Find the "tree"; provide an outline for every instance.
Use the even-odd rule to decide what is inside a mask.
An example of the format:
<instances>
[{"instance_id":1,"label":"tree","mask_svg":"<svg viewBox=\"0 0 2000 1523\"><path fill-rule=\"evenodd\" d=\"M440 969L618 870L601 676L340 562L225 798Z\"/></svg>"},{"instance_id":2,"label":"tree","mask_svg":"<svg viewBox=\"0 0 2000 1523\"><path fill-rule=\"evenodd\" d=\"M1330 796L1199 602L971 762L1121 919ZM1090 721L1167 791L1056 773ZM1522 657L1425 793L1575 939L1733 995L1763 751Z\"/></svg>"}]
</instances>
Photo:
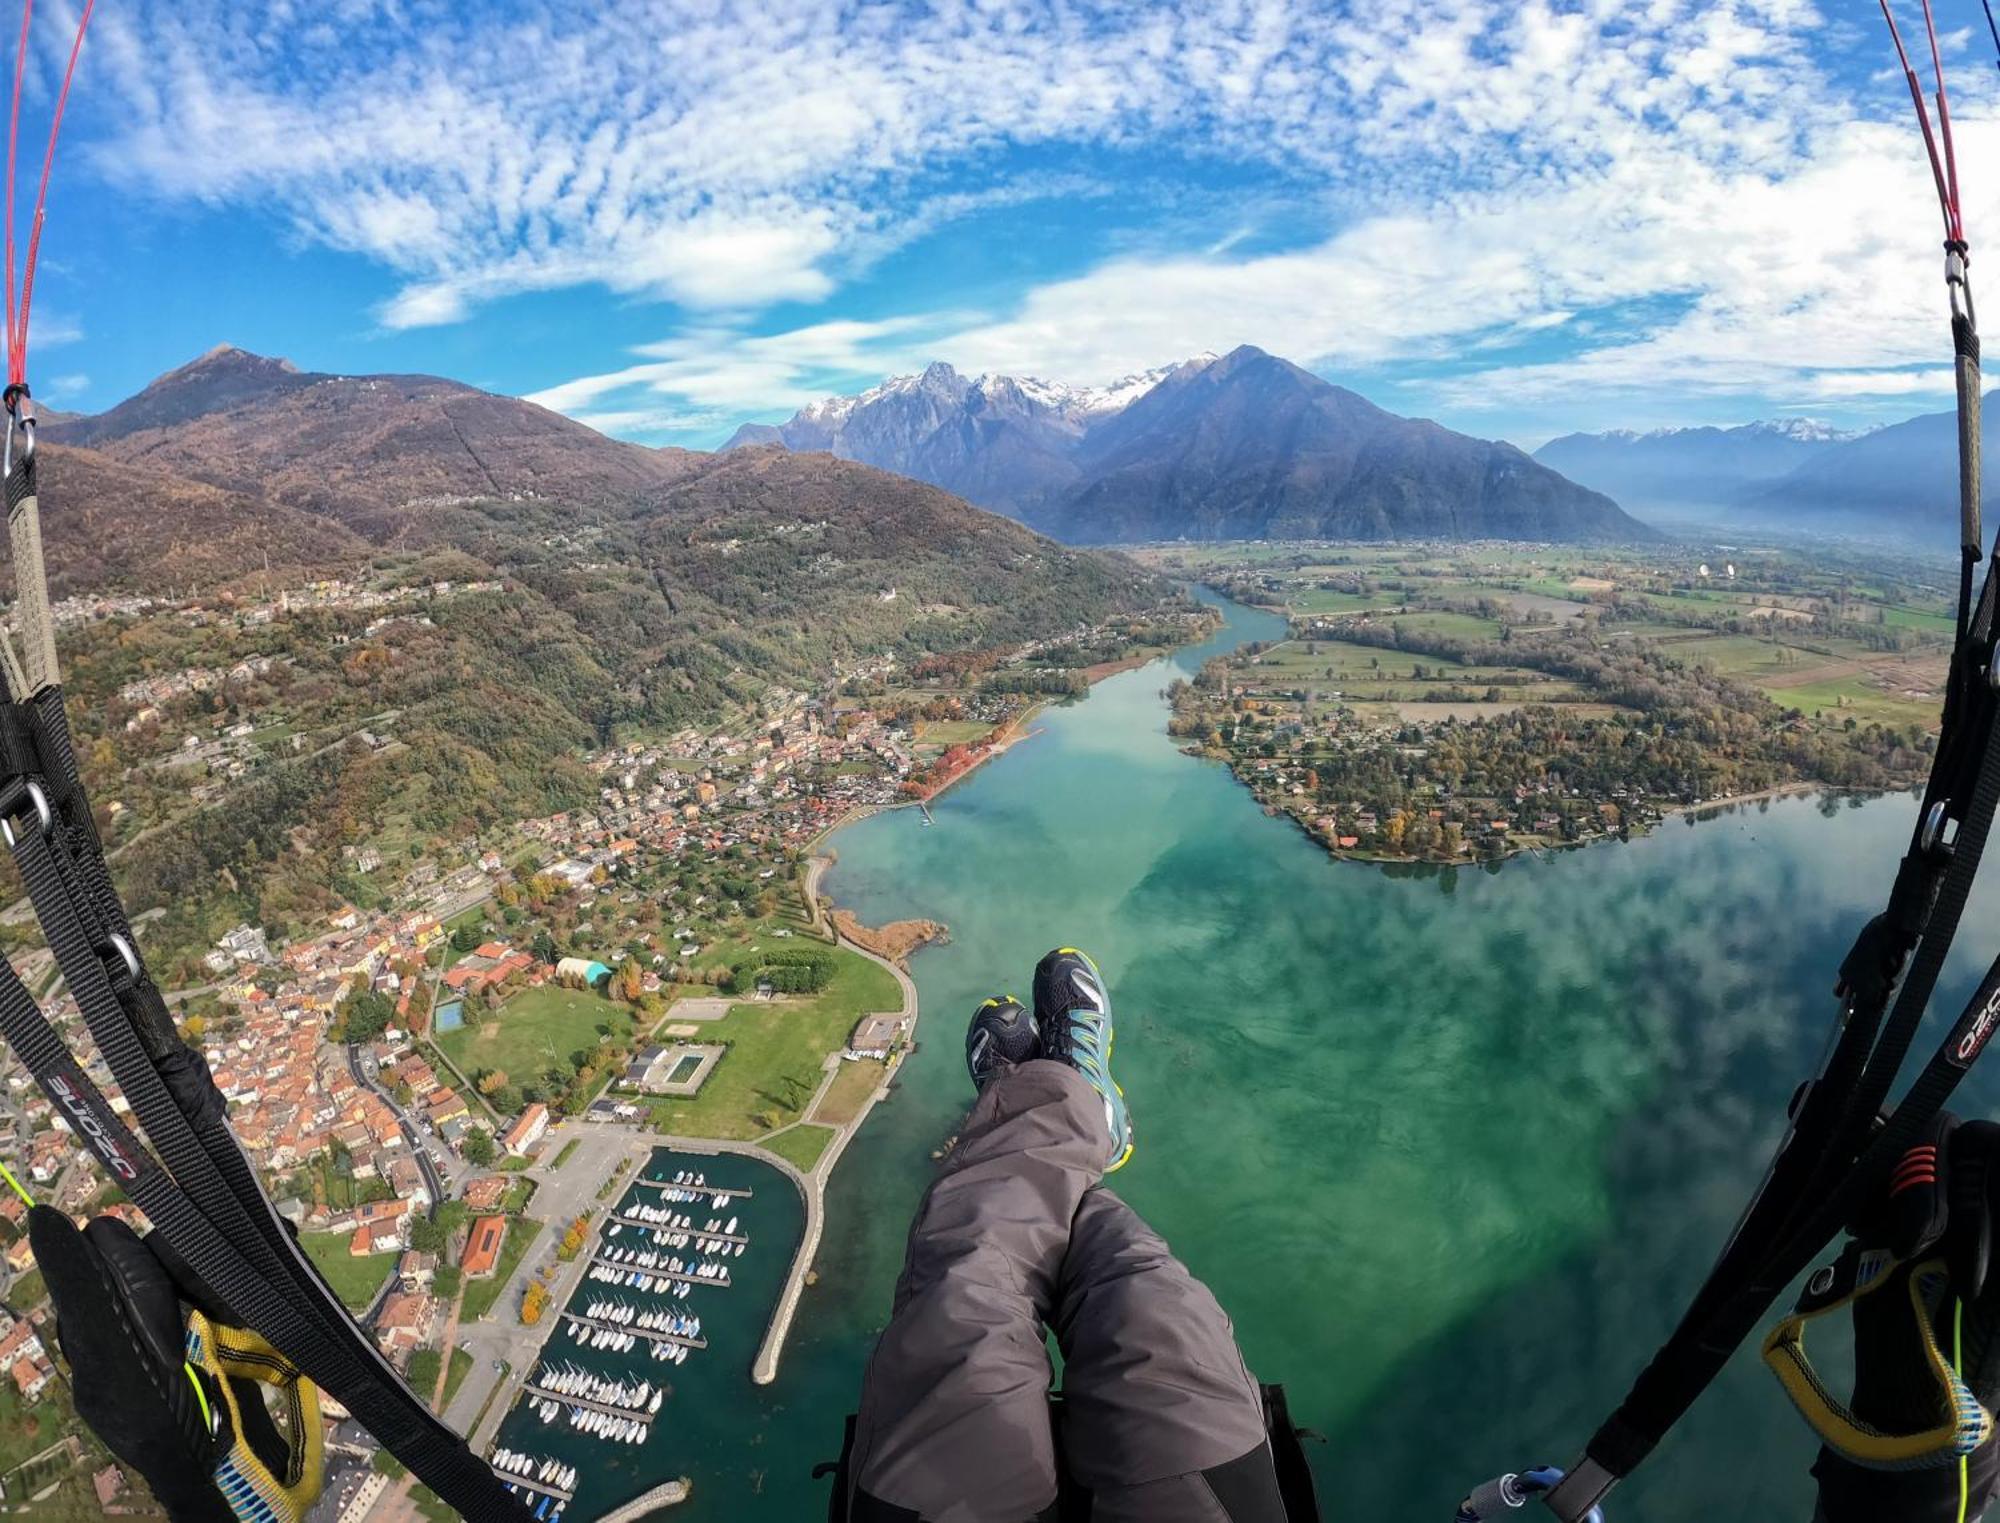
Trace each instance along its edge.
<instances>
[{"instance_id":1,"label":"tree","mask_svg":"<svg viewBox=\"0 0 2000 1523\"><path fill-rule=\"evenodd\" d=\"M461 1145L462 1154L469 1162L482 1167L491 1165L496 1155L495 1145L491 1134L482 1128L473 1128L467 1132Z\"/></svg>"},{"instance_id":2,"label":"tree","mask_svg":"<svg viewBox=\"0 0 2000 1523\"><path fill-rule=\"evenodd\" d=\"M387 996L372 990L365 990L350 997L343 1008L341 1018L347 1042L371 1042L381 1036L395 1016L395 1006Z\"/></svg>"},{"instance_id":3,"label":"tree","mask_svg":"<svg viewBox=\"0 0 2000 1523\"><path fill-rule=\"evenodd\" d=\"M490 1097L509 1083L509 1076L505 1070L494 1069L488 1071L476 1081L476 1087L480 1094Z\"/></svg>"}]
</instances>

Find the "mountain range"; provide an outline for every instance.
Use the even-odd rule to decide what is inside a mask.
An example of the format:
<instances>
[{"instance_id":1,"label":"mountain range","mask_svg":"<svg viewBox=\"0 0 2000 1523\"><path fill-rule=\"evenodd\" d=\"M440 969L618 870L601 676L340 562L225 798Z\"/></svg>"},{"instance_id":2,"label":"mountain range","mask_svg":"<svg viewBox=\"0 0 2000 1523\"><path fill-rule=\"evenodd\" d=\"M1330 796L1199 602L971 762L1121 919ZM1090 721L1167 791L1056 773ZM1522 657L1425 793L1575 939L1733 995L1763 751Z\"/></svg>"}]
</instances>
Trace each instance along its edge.
<instances>
[{"instance_id":1,"label":"mountain range","mask_svg":"<svg viewBox=\"0 0 2000 1523\"><path fill-rule=\"evenodd\" d=\"M53 591L198 595L209 617L158 616L66 628L62 649L83 750L107 758L101 788L153 824L120 860L125 883L141 903L169 906L175 944L202 945L239 919L282 924L329 907L347 846L390 819L429 835L456 835L589 802L597 785L575 755L618 734L746 716L775 688L811 692L866 660L1018 645L1157 604L1171 589L1122 557L1067 548L929 485L823 454L657 450L615 441L545 409L430 376L326 376L225 346L169 373L106 413L49 420L40 447L43 523ZM213 713L278 710L309 730L387 728L395 743L376 750L341 745L263 766L229 791L227 808L189 809L184 783L153 766L161 743L146 730L128 734L118 694L130 682L196 669L226 669L254 655L275 661L267 675L212 695ZM252 626L223 616L232 603L341 576L422 591L442 581L501 590L429 600L423 616L378 625L367 610L310 607Z\"/></svg>"},{"instance_id":2,"label":"mountain range","mask_svg":"<svg viewBox=\"0 0 2000 1523\"><path fill-rule=\"evenodd\" d=\"M967 379L942 362L860 394L808 406L782 425L745 425L725 449L778 445L793 451L825 451L928 481L1073 543L1318 537L1642 541L1656 536L1613 502L1504 443L1475 439L1424 420L1405 419L1260 349L1244 345L1223 356L1203 355L1095 390L999 374Z\"/></svg>"},{"instance_id":3,"label":"mountain range","mask_svg":"<svg viewBox=\"0 0 2000 1523\"><path fill-rule=\"evenodd\" d=\"M1810 420L1796 418L1724 428L1711 426L1662 429L1643 433L1628 430L1570 434L1555 439L1535 451L1535 459L1583 484L1608 493L1635 510L1695 513L1741 500L1856 437Z\"/></svg>"},{"instance_id":4,"label":"mountain range","mask_svg":"<svg viewBox=\"0 0 2000 1523\"><path fill-rule=\"evenodd\" d=\"M1536 459L1646 512L1754 527L1854 533L1936 544L1956 521L1958 492L1956 412L1943 410L1863 433L1844 433L1800 418L1724 429L1711 427L1566 435L1536 450ZM2000 503L2000 483L1989 476L1984 499L1989 508Z\"/></svg>"}]
</instances>

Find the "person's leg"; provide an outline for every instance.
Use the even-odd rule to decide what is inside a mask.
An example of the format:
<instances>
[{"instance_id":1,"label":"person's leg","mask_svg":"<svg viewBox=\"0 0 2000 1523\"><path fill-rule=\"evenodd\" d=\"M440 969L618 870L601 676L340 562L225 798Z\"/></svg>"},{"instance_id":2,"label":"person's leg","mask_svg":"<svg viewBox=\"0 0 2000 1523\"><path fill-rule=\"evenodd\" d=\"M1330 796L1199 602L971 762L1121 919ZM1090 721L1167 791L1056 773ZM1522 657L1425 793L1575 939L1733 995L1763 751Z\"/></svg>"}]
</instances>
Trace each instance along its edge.
<instances>
[{"instance_id":1,"label":"person's leg","mask_svg":"<svg viewBox=\"0 0 2000 1523\"><path fill-rule=\"evenodd\" d=\"M1065 1455L1071 1476L1092 1493L1091 1523L1283 1523L1285 1514L1265 1429L1261 1394L1236 1345L1231 1324L1210 1291L1170 1254L1164 1241L1112 1192L1100 1186L1085 1193L1073 1218L1053 1322L1064 1358Z\"/></svg>"},{"instance_id":2,"label":"person's leg","mask_svg":"<svg viewBox=\"0 0 2000 1523\"><path fill-rule=\"evenodd\" d=\"M1058 1487L1047 1405L1050 1374L1045 1331L1078 1203L1103 1172L1105 1147L1100 1099L1075 1071L1055 1062L1030 1061L994 1074L916 1215L890 1321L881 1336L864 1378L851 1470L855 1480L853 1518L948 1523L1023 1523L1053 1505Z\"/></svg>"}]
</instances>

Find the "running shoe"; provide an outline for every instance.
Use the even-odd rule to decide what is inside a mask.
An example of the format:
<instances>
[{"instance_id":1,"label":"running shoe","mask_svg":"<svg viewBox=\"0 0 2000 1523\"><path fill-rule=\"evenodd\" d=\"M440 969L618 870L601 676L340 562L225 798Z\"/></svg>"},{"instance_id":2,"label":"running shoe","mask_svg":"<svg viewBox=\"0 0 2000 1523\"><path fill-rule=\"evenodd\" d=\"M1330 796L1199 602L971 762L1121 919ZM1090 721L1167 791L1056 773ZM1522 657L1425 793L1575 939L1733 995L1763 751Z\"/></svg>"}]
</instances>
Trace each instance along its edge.
<instances>
[{"instance_id":1,"label":"running shoe","mask_svg":"<svg viewBox=\"0 0 2000 1523\"><path fill-rule=\"evenodd\" d=\"M1012 995L989 998L977 1008L968 1029L966 1050L968 1069L976 1088L983 1091L988 1083L1004 1071L1041 1055L1034 1022L1025 1008Z\"/></svg>"},{"instance_id":2,"label":"running shoe","mask_svg":"<svg viewBox=\"0 0 2000 1523\"><path fill-rule=\"evenodd\" d=\"M1132 1128L1123 1092L1109 1073L1114 1036L1111 1006L1102 978L1092 959L1075 948L1060 948L1046 955L1037 966L1033 987L1035 1022L1040 1034L1043 1057L1066 1063L1080 1073L1102 1097L1107 1140L1106 1174L1119 1169L1129 1160L1134 1148Z\"/></svg>"}]
</instances>

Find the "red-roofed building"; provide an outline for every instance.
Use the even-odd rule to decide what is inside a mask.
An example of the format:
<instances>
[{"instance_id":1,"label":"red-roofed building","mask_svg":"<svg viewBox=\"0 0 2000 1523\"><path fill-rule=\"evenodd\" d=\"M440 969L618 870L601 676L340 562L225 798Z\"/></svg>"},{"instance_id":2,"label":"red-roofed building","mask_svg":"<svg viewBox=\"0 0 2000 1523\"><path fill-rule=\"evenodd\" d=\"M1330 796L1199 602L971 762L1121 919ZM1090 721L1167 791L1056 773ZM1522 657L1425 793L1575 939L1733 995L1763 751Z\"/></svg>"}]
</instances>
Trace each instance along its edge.
<instances>
[{"instance_id":1,"label":"red-roofed building","mask_svg":"<svg viewBox=\"0 0 2000 1523\"><path fill-rule=\"evenodd\" d=\"M23 1358L16 1361L11 1367L9 1373L24 1400L32 1401L38 1398L54 1375L53 1367L39 1366L31 1359Z\"/></svg>"},{"instance_id":2,"label":"red-roofed building","mask_svg":"<svg viewBox=\"0 0 2000 1523\"><path fill-rule=\"evenodd\" d=\"M465 1275L476 1277L490 1275L496 1266L500 1247L505 1235L506 1221L505 1216L485 1216L477 1219L472 1223L465 1250L461 1259L461 1268Z\"/></svg>"}]
</instances>

